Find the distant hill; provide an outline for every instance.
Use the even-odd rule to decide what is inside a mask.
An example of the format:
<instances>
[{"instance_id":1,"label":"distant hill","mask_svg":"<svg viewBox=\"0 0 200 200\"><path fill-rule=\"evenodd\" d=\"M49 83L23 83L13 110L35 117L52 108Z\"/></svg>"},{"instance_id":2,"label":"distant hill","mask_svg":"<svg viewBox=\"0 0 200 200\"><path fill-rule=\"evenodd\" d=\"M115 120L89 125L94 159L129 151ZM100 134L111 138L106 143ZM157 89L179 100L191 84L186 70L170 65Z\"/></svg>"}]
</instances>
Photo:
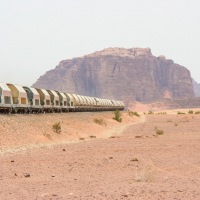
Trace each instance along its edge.
<instances>
[{"instance_id":1,"label":"distant hill","mask_svg":"<svg viewBox=\"0 0 200 200\"><path fill-rule=\"evenodd\" d=\"M153 56L150 48L133 48L129 49L121 48L108 48L101 51L98 51L85 56L61 61L56 68L47 72L36 81L32 86L47 89L52 89L85 95L106 98L123 100L127 105L131 102L135 101L146 102L151 102L164 99L177 99L194 97L193 84L189 70L182 66L173 62L173 61L162 56L157 57Z\"/></svg>"}]
</instances>

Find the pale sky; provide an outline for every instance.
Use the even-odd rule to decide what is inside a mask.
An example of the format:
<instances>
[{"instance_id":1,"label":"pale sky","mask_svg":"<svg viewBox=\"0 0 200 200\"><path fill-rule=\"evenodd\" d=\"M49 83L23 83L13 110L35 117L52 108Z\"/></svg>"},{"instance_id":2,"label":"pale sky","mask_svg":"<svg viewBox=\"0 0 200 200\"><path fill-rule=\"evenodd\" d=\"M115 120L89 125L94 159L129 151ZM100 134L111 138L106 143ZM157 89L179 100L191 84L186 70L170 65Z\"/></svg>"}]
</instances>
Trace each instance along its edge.
<instances>
[{"instance_id":1,"label":"pale sky","mask_svg":"<svg viewBox=\"0 0 200 200\"><path fill-rule=\"evenodd\" d=\"M109 47L122 47L126 48L139 47L150 47L154 56L164 55L169 59L188 68L196 81L200 83L200 0L0 0L0 82L7 82L30 86L42 75L47 71L56 67L61 60L82 56L89 53Z\"/></svg>"}]
</instances>

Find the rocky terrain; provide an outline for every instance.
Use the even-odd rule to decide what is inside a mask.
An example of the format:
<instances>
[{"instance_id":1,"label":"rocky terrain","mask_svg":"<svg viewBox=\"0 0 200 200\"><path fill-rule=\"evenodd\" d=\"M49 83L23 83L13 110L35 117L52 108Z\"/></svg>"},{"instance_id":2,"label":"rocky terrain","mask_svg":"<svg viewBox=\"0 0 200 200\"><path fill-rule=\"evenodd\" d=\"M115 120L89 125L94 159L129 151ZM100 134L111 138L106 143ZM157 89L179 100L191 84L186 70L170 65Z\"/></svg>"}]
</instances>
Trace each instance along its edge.
<instances>
[{"instance_id":1,"label":"rocky terrain","mask_svg":"<svg viewBox=\"0 0 200 200\"><path fill-rule=\"evenodd\" d=\"M150 48L133 48L129 49L121 48L109 48L78 58L62 60L56 68L47 72L37 80L37 82L32 86L48 89L52 89L71 92L72 93L76 93L84 95L123 100L127 106L134 101L143 102L151 102L164 99L174 99L185 98L194 96L193 85L189 70L182 66L175 63L171 60L167 59L163 56L156 57L152 55Z\"/></svg>"},{"instance_id":2,"label":"rocky terrain","mask_svg":"<svg viewBox=\"0 0 200 200\"><path fill-rule=\"evenodd\" d=\"M102 200L113 199L117 200L152 199L190 199L199 200L200 192L199 188L200 178L200 157L199 153L200 149L199 142L200 140L199 125L200 114L188 114L188 109L179 111L186 114L177 115L178 110L160 112L149 115L144 115L140 112L140 117L133 116L129 116L127 112L122 112L122 122L119 123L112 119L113 112L89 113L74 113L52 114L30 115L0 115L0 199L5 200L14 200L18 199L29 200L76 200ZM52 130L52 124L60 121L62 129L60 134L56 133ZM94 118L101 118L105 120L102 125L94 123ZM157 130L164 132L159 135Z\"/></svg>"}]
</instances>

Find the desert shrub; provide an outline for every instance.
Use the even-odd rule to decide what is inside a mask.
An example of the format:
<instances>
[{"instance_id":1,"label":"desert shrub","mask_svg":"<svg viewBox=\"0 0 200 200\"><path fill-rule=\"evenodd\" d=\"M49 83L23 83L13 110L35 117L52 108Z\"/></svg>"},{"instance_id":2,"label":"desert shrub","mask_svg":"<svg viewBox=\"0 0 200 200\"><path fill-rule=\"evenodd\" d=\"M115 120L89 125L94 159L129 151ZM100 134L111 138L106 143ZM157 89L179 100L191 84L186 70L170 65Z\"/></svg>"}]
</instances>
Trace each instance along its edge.
<instances>
[{"instance_id":1,"label":"desert shrub","mask_svg":"<svg viewBox=\"0 0 200 200\"><path fill-rule=\"evenodd\" d=\"M163 135L164 133L164 131L160 129L156 129L156 135Z\"/></svg>"},{"instance_id":2,"label":"desert shrub","mask_svg":"<svg viewBox=\"0 0 200 200\"><path fill-rule=\"evenodd\" d=\"M122 121L121 114L119 110L115 110L114 112L114 116L113 119L119 122L121 122Z\"/></svg>"},{"instance_id":3,"label":"desert shrub","mask_svg":"<svg viewBox=\"0 0 200 200\"><path fill-rule=\"evenodd\" d=\"M160 112L155 114L159 114L164 115L168 113L165 112Z\"/></svg>"},{"instance_id":4,"label":"desert shrub","mask_svg":"<svg viewBox=\"0 0 200 200\"><path fill-rule=\"evenodd\" d=\"M186 113L182 112L178 111L177 114L184 114Z\"/></svg>"},{"instance_id":5,"label":"desert shrub","mask_svg":"<svg viewBox=\"0 0 200 200\"><path fill-rule=\"evenodd\" d=\"M97 119L99 118L95 118L94 121L96 124L102 125L106 125L106 123L104 119L101 118Z\"/></svg>"},{"instance_id":6,"label":"desert shrub","mask_svg":"<svg viewBox=\"0 0 200 200\"><path fill-rule=\"evenodd\" d=\"M128 110L128 115L132 117L132 116L136 115L134 116L140 117L140 116L137 112Z\"/></svg>"},{"instance_id":7,"label":"desert shrub","mask_svg":"<svg viewBox=\"0 0 200 200\"><path fill-rule=\"evenodd\" d=\"M189 110L188 113L189 114L193 114L193 110Z\"/></svg>"},{"instance_id":8,"label":"desert shrub","mask_svg":"<svg viewBox=\"0 0 200 200\"><path fill-rule=\"evenodd\" d=\"M200 114L200 111L196 111L195 114Z\"/></svg>"},{"instance_id":9,"label":"desert shrub","mask_svg":"<svg viewBox=\"0 0 200 200\"><path fill-rule=\"evenodd\" d=\"M56 123L52 126L54 132L59 133L59 135L61 131L61 127L60 122Z\"/></svg>"},{"instance_id":10,"label":"desert shrub","mask_svg":"<svg viewBox=\"0 0 200 200\"><path fill-rule=\"evenodd\" d=\"M147 113L150 115L150 114L154 114L151 110Z\"/></svg>"}]
</instances>

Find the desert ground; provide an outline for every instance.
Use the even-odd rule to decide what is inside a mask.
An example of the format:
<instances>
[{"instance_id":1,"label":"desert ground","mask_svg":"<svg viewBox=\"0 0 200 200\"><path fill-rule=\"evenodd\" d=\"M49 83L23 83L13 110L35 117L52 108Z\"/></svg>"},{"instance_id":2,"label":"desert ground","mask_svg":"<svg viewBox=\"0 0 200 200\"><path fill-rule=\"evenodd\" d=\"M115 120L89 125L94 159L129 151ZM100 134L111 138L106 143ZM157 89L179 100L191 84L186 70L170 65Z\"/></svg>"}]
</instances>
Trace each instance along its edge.
<instances>
[{"instance_id":1,"label":"desert ground","mask_svg":"<svg viewBox=\"0 0 200 200\"><path fill-rule=\"evenodd\" d=\"M154 113L155 114L139 113L140 117L134 115L130 117L127 111L122 111L122 122L120 123L112 119L114 112L98 112L64 113L20 115L0 115L0 199L5 200L53 200L78 199L95 200L106 199L110 200L131 199L200 199L200 114L188 114L188 109L180 111L187 114L177 114L178 110L165 111ZM53 132L52 125L60 121L61 129L61 133ZM95 123L94 119L103 119L101 124Z\"/></svg>"}]
</instances>

